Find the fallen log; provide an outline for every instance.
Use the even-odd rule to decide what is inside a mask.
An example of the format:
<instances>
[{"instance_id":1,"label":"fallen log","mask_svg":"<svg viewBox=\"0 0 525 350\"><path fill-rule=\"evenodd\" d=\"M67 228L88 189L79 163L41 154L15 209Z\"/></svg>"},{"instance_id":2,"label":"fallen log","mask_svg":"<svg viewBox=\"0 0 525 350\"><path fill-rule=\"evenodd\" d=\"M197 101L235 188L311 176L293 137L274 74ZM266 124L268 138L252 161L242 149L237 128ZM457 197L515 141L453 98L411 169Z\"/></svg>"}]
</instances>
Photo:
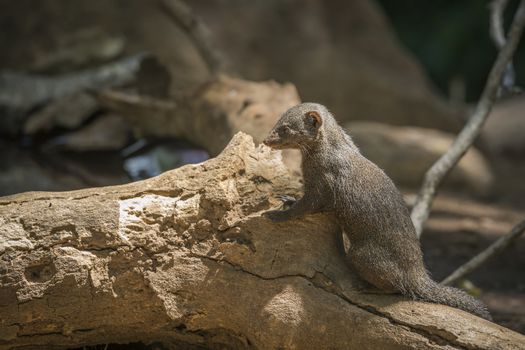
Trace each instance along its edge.
<instances>
[{"instance_id":1,"label":"fallen log","mask_svg":"<svg viewBox=\"0 0 525 350\"><path fill-rule=\"evenodd\" d=\"M204 148L212 155L219 154L237 132L241 131L252 135L257 143L261 142L283 112L299 103L300 99L296 88L290 83L280 84L274 81L257 82L236 78L220 73L217 77L202 85L196 92L176 98L161 98L145 95L133 94L116 90L101 91L97 95L99 101L103 106L127 119L130 123L142 136L157 137L172 137L186 139Z\"/></svg>"},{"instance_id":2,"label":"fallen log","mask_svg":"<svg viewBox=\"0 0 525 350\"><path fill-rule=\"evenodd\" d=\"M200 164L186 166L147 180L124 185L67 192L33 192L0 198L0 349L25 348L66 348L109 343L160 342L167 348L298 349L523 349L525 336L451 307L410 301L394 295L367 294L356 291L356 281L338 250L341 233L330 216L318 214L288 223L275 224L262 217L260 213L278 205L275 194L298 195L301 185L284 167L278 154L263 146L255 147L251 138L239 132L219 156Z\"/></svg>"}]
</instances>

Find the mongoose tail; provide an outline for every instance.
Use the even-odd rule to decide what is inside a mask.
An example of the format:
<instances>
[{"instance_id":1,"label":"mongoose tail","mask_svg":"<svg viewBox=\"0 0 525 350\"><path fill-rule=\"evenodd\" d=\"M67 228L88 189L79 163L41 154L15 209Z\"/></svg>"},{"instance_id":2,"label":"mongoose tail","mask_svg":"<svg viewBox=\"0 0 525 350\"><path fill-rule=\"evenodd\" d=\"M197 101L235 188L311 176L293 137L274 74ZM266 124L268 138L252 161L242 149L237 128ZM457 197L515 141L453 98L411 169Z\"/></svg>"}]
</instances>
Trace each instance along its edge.
<instances>
[{"instance_id":1,"label":"mongoose tail","mask_svg":"<svg viewBox=\"0 0 525 350\"><path fill-rule=\"evenodd\" d=\"M453 307L458 308L488 320L492 321L492 318L485 305L462 290L452 287L441 285L429 278L421 278L416 281L415 285L412 285L408 291L404 294L418 300L447 305Z\"/></svg>"}]
</instances>

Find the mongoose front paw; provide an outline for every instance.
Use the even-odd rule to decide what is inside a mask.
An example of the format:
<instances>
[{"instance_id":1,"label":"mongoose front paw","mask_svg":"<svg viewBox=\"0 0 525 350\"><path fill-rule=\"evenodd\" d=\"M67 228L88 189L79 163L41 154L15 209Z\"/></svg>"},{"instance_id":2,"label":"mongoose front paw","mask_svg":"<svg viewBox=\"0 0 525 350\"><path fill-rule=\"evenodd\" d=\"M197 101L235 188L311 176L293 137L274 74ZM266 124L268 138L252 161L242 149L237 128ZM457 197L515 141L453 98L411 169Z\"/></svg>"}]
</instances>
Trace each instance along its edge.
<instances>
[{"instance_id":1,"label":"mongoose front paw","mask_svg":"<svg viewBox=\"0 0 525 350\"><path fill-rule=\"evenodd\" d=\"M274 222L282 222L287 220L288 218L285 212L284 211L276 210L273 210L263 213L263 216Z\"/></svg>"},{"instance_id":2,"label":"mongoose front paw","mask_svg":"<svg viewBox=\"0 0 525 350\"><path fill-rule=\"evenodd\" d=\"M292 206L297 201L293 196L285 195L277 195L276 198L280 200L284 205L285 206Z\"/></svg>"}]
</instances>

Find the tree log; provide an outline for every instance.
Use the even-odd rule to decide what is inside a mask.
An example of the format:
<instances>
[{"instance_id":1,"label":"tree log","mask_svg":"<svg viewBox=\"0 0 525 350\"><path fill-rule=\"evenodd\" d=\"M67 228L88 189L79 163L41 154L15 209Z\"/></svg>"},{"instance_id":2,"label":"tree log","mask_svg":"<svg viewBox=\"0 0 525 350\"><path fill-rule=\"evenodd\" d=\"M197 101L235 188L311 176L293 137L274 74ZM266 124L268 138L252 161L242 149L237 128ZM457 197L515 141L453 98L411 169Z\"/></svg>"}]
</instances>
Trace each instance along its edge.
<instances>
[{"instance_id":1,"label":"tree log","mask_svg":"<svg viewBox=\"0 0 525 350\"><path fill-rule=\"evenodd\" d=\"M252 135L257 143L263 140L284 111L301 102L296 87L289 83L281 84L274 81L257 82L236 78L223 74L219 75L200 87L196 92L173 99L160 99L152 96L138 95L112 90L104 91L98 94L98 98L102 105L127 119L143 136L183 138L204 148L214 156L220 153L236 133L241 131Z\"/></svg>"},{"instance_id":2,"label":"tree log","mask_svg":"<svg viewBox=\"0 0 525 350\"><path fill-rule=\"evenodd\" d=\"M451 307L410 301L394 295L366 294L355 289L357 280L338 251L341 233L330 215L317 214L288 223L275 224L262 217L261 213L278 204L274 194L299 194L301 185L283 166L278 153L263 146L255 147L251 138L239 132L219 156L201 164L186 166L147 180L124 185L67 192L35 192L0 198L0 349L25 348L56 349L108 343L160 342L168 348L293 349L523 349L525 336Z\"/></svg>"}]
</instances>

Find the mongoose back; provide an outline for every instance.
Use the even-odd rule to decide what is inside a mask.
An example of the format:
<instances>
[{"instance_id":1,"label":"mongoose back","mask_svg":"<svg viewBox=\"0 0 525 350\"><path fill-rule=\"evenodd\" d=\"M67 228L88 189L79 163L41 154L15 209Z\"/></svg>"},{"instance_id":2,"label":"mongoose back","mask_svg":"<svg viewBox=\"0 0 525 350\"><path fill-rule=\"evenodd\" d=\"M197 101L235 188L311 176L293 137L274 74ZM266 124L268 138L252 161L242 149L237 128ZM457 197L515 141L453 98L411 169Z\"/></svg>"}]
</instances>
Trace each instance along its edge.
<instances>
[{"instance_id":1,"label":"mongoose back","mask_svg":"<svg viewBox=\"0 0 525 350\"><path fill-rule=\"evenodd\" d=\"M380 290L391 292L397 292L414 299L443 304L462 309L490 320L490 315L483 304L459 289L440 285L430 278L425 268L419 241L407 208L401 195L390 178L378 167L362 155L357 147L324 106L313 103L303 103L291 108L283 114L263 143L275 149L296 148L302 152L302 168L304 180L304 195L287 210L266 211L265 216L274 221L284 221L311 213L326 211L333 211L340 225L349 238L350 244L348 258L360 277Z\"/></svg>"}]
</instances>

